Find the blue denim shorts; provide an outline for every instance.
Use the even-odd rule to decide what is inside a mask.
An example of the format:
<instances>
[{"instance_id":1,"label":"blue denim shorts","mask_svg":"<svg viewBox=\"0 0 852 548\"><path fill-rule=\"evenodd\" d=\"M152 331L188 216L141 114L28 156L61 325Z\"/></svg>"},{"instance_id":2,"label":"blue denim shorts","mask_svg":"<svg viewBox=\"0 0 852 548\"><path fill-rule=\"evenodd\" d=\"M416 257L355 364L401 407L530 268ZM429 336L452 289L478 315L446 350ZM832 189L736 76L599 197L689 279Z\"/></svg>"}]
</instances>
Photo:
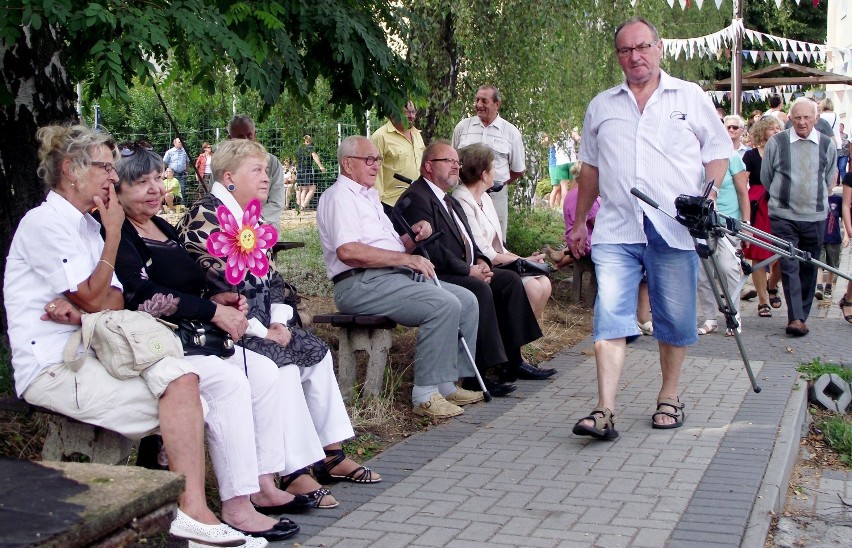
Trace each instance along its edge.
<instances>
[{"instance_id":1,"label":"blue denim shorts","mask_svg":"<svg viewBox=\"0 0 852 548\"><path fill-rule=\"evenodd\" d=\"M658 341L675 346L686 346L696 343L698 339L696 324L696 294L699 259L695 250L683 250L671 248L657 232L646 217L644 227L648 244L593 244L591 257L595 265L598 289L594 310L594 326L593 335L595 341L627 338L631 340L640 335L636 320L637 299L639 283L646 271L654 328L653 335Z\"/></svg>"}]
</instances>

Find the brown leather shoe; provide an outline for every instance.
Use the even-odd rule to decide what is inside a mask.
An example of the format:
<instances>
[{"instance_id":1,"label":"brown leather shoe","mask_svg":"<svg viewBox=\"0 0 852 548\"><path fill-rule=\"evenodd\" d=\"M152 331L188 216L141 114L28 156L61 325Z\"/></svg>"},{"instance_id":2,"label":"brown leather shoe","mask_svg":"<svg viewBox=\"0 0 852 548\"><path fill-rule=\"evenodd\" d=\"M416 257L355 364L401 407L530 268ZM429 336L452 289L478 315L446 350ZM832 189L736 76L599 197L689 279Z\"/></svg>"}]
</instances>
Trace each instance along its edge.
<instances>
[{"instance_id":1,"label":"brown leather shoe","mask_svg":"<svg viewBox=\"0 0 852 548\"><path fill-rule=\"evenodd\" d=\"M794 320L789 322L786 328L786 333L789 335L800 337L808 334L809 330L803 321L799 320Z\"/></svg>"}]
</instances>

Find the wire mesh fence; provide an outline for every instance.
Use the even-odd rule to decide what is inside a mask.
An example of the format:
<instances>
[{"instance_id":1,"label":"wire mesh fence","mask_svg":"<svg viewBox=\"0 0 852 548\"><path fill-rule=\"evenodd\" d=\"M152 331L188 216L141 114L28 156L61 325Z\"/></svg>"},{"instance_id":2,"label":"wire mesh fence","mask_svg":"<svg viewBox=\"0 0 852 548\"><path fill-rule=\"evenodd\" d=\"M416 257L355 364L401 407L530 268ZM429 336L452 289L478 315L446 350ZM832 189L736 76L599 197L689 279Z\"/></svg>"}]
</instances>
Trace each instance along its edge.
<instances>
[{"instance_id":1,"label":"wire mesh fence","mask_svg":"<svg viewBox=\"0 0 852 548\"><path fill-rule=\"evenodd\" d=\"M346 137L360 133L357 125L353 123L336 122L325 124L300 124L301 131L305 132L294 138L292 128L257 128L256 140L265 146L267 151L277 156L280 160L289 159L291 165L295 165L296 152L303 141L304 135L311 135L315 151L319 156L326 170L325 174L316 169L315 181L317 189L311 204L314 208L321 194L336 180L338 163L336 157L338 145ZM203 142L208 142L214 145L215 155L215 144L226 139L228 135L226 127L216 127L199 130L191 129L181 135L190 160L186 182L186 197L190 204L205 193L195 174L194 166L196 158L201 154ZM145 139L153 145L155 151L162 155L172 147L176 136L172 130L159 133L148 134L113 132L113 136L118 142Z\"/></svg>"}]
</instances>

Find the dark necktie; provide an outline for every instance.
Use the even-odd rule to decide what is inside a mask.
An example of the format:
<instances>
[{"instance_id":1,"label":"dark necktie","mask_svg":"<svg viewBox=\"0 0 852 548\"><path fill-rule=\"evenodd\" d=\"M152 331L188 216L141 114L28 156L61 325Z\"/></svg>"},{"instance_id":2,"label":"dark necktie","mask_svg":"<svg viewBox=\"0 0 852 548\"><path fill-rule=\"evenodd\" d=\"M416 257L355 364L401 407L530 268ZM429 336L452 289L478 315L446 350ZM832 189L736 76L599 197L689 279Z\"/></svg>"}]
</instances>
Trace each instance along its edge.
<instances>
[{"instance_id":1,"label":"dark necktie","mask_svg":"<svg viewBox=\"0 0 852 548\"><path fill-rule=\"evenodd\" d=\"M453 219L461 236L465 252L465 260L469 266L473 263L471 260L473 255L472 248L466 234L466 230L458 217L454 212L452 199L449 194L445 194L444 199L447 206L450 217Z\"/></svg>"}]
</instances>

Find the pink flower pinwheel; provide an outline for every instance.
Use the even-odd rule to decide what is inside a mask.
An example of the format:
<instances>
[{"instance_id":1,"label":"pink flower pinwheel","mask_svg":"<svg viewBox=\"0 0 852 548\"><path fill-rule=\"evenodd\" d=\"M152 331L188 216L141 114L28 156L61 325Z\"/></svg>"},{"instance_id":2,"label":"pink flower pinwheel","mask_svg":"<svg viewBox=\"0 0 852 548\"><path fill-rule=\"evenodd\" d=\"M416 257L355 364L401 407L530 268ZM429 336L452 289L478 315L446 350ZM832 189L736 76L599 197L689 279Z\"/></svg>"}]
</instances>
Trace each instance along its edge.
<instances>
[{"instance_id":1,"label":"pink flower pinwheel","mask_svg":"<svg viewBox=\"0 0 852 548\"><path fill-rule=\"evenodd\" d=\"M225 275L228 282L235 285L243 281L247 269L257 276L264 276L269 268L269 262L265 252L277 242L279 232L271 225L259 225L261 205L258 199L251 199L244 213L241 227L226 206L220 205L216 211L220 226L220 230L210 234L206 242L206 249L212 255L218 257L227 257L225 271Z\"/></svg>"}]
</instances>

